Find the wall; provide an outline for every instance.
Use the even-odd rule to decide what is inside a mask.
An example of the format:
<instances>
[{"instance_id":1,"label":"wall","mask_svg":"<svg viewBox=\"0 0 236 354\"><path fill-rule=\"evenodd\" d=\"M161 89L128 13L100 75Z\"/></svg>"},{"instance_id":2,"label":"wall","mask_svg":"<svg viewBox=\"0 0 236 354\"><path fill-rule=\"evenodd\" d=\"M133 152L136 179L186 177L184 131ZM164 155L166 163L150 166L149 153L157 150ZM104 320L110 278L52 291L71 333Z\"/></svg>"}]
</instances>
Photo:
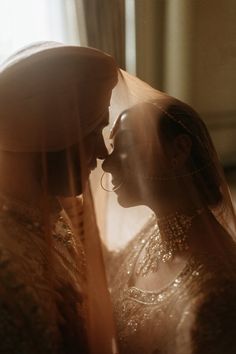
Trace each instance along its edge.
<instances>
[{"instance_id":1,"label":"wall","mask_svg":"<svg viewBox=\"0 0 236 354\"><path fill-rule=\"evenodd\" d=\"M236 20L236 0L136 0L137 68L137 75L154 86L191 104L201 115L208 126L222 161L225 165L236 164Z\"/></svg>"}]
</instances>

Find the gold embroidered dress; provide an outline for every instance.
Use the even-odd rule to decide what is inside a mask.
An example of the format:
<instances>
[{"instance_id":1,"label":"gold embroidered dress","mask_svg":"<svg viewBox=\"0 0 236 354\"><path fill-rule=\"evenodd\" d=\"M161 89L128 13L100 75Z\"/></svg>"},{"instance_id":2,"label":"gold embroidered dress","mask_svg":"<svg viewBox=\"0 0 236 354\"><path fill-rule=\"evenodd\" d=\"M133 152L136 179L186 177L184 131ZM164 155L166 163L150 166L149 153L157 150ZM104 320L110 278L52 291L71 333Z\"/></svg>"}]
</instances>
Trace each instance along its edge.
<instances>
[{"instance_id":1,"label":"gold embroidered dress","mask_svg":"<svg viewBox=\"0 0 236 354\"><path fill-rule=\"evenodd\" d=\"M87 353L87 347L84 324L84 308L81 287L85 274L82 249L79 257L74 237L63 220L58 216L54 216L52 232L52 245L50 252L37 212L27 210L27 206L7 200L1 200L0 215L0 316L0 353L30 354L35 353ZM76 262L79 258L81 262Z\"/></svg>"},{"instance_id":2,"label":"gold embroidered dress","mask_svg":"<svg viewBox=\"0 0 236 354\"><path fill-rule=\"evenodd\" d=\"M181 354L228 353L236 353L235 337L236 333L235 323L236 319L236 295L235 276L229 275L220 262L207 256L191 257L175 279L166 286L158 291L145 291L134 286L131 281L133 272L140 253L150 237L155 232L156 226L155 221L151 220L122 253L116 255L111 266L112 271L110 275L112 280L111 287L115 317L121 354L152 354L177 353Z\"/></svg>"}]
</instances>

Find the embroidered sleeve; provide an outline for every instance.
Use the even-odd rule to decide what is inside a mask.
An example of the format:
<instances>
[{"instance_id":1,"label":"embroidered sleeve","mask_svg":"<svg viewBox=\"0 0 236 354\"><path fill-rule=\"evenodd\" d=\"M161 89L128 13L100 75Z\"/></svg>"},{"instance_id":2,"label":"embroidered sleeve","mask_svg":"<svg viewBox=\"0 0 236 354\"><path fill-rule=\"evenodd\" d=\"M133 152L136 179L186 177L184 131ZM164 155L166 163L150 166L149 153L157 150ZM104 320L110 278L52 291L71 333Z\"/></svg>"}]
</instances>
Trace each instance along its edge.
<instances>
[{"instance_id":1,"label":"embroidered sleeve","mask_svg":"<svg viewBox=\"0 0 236 354\"><path fill-rule=\"evenodd\" d=\"M214 353L218 354L222 353L227 354L236 353L236 329L235 325L236 321L236 296L235 285L231 287L229 283L223 287L211 292L201 303L196 315L195 323L192 329L192 338L194 351L192 352L195 354Z\"/></svg>"},{"instance_id":2,"label":"embroidered sleeve","mask_svg":"<svg viewBox=\"0 0 236 354\"><path fill-rule=\"evenodd\" d=\"M32 354L55 353L55 343L51 340L52 334L43 319L41 311L29 289L18 281L16 275L8 271L8 261L0 259L0 353L15 354Z\"/></svg>"},{"instance_id":3,"label":"embroidered sleeve","mask_svg":"<svg viewBox=\"0 0 236 354\"><path fill-rule=\"evenodd\" d=\"M203 294L193 301L184 312L181 322L178 329L178 336L177 340L178 346L178 353L189 354L229 354L236 353L236 329L235 325L236 321L236 295L235 284L223 284L207 293L207 295Z\"/></svg>"}]
</instances>

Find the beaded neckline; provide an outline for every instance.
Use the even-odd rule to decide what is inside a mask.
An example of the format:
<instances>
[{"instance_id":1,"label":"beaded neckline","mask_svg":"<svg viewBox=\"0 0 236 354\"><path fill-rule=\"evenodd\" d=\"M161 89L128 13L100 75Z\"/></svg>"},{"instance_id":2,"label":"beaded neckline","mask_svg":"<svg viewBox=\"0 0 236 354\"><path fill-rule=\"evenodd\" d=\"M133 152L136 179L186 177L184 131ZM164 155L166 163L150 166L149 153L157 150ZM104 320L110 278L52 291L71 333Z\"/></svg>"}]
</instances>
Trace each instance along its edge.
<instances>
[{"instance_id":1,"label":"beaded neckline","mask_svg":"<svg viewBox=\"0 0 236 354\"><path fill-rule=\"evenodd\" d=\"M131 286L127 288L125 292L127 297L132 300L143 304L150 305L154 305L159 304L169 298L183 282L189 275L198 276L199 272L196 269L196 262L194 257L189 257L184 267L180 271L175 278L166 285L159 290L146 290L138 288L135 286Z\"/></svg>"},{"instance_id":2,"label":"beaded neckline","mask_svg":"<svg viewBox=\"0 0 236 354\"><path fill-rule=\"evenodd\" d=\"M154 273L158 270L160 261L165 263L173 259L175 255L179 252L184 252L189 249L188 240L188 234L191 227L193 219L202 213L204 208L196 210L192 215L183 214L179 212L176 212L163 218L156 219L156 225L153 232L147 240L146 238L144 253L143 257L137 262L136 273L137 277L140 275L144 277L150 273ZM162 235L166 238L162 241Z\"/></svg>"},{"instance_id":3,"label":"beaded neckline","mask_svg":"<svg viewBox=\"0 0 236 354\"><path fill-rule=\"evenodd\" d=\"M197 262L194 256L192 255L189 256L184 266L173 280L159 290L145 290L138 288L133 285L128 285L135 271L135 266L137 258L141 251L145 246L148 240L153 233L155 233L157 225L156 224L156 219L154 215L152 215L147 225L144 229L140 234L136 240L136 245L135 245L127 263L126 274L127 278L126 285L124 291L128 299L137 302L147 305L152 305L159 304L163 301L169 298L178 288L180 284L181 284L192 275L193 277L199 276L199 271L196 269L201 268L201 264Z\"/></svg>"}]
</instances>

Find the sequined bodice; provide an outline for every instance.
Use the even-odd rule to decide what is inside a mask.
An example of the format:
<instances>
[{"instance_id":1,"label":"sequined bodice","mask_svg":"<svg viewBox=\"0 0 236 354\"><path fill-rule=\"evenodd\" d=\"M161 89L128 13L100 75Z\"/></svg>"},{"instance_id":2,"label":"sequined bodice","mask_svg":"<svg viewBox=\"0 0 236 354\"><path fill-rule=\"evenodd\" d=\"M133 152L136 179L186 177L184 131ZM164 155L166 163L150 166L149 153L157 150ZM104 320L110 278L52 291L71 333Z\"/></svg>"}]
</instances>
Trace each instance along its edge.
<instances>
[{"instance_id":1,"label":"sequined bodice","mask_svg":"<svg viewBox=\"0 0 236 354\"><path fill-rule=\"evenodd\" d=\"M206 296L212 289L215 293L217 285L213 286L215 282L214 275L209 272L201 261L193 257L190 258L185 266L173 281L164 288L159 291L145 291L130 285L130 281L134 266L143 246L154 231L156 225L152 220L149 225L128 245L124 252L120 254L114 262L120 265L115 277L113 273L112 290L112 294L116 323L121 354L160 354L169 353L173 354L180 353L188 354L195 351L189 351L189 329L183 334L183 327L190 328L193 321L192 314L205 299L202 299L202 290L205 289ZM222 291L220 284L217 291ZM183 345L181 341L186 334Z\"/></svg>"}]
</instances>

